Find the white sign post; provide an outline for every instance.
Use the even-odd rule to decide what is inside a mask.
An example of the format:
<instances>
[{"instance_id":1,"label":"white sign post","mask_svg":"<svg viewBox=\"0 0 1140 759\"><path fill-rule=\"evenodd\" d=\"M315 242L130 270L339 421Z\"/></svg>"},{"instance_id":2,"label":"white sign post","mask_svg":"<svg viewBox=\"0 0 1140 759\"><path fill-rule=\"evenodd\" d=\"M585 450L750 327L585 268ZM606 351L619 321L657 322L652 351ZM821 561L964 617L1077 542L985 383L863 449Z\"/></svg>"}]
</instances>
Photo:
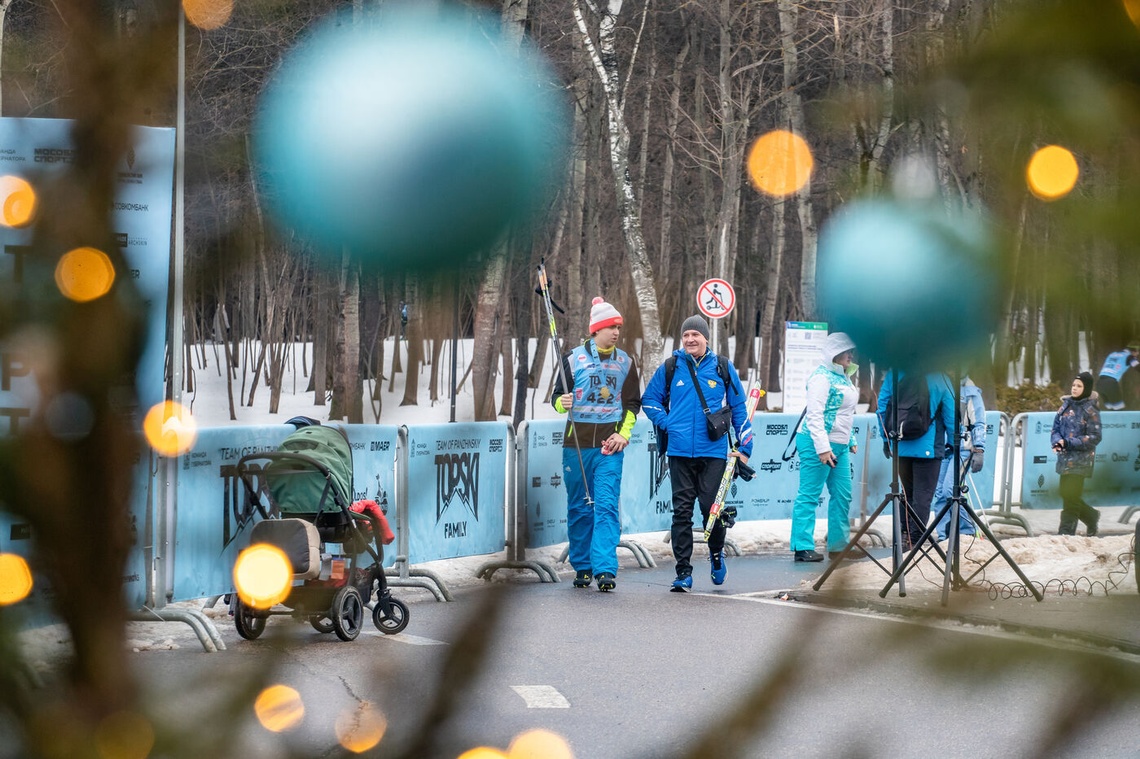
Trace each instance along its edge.
<instances>
[{"instance_id":1,"label":"white sign post","mask_svg":"<svg viewBox=\"0 0 1140 759\"><path fill-rule=\"evenodd\" d=\"M714 351L716 346L718 321L729 314L735 306L735 291L726 280L713 278L703 282L698 289L697 296L697 304L700 311L712 321L712 343Z\"/></svg>"},{"instance_id":2,"label":"white sign post","mask_svg":"<svg viewBox=\"0 0 1140 759\"><path fill-rule=\"evenodd\" d=\"M799 414L806 407L806 383L809 376L821 362L821 350L828 333L827 323L815 322L796 322L788 321L786 325L783 370L783 398L782 409L784 413Z\"/></svg>"}]
</instances>

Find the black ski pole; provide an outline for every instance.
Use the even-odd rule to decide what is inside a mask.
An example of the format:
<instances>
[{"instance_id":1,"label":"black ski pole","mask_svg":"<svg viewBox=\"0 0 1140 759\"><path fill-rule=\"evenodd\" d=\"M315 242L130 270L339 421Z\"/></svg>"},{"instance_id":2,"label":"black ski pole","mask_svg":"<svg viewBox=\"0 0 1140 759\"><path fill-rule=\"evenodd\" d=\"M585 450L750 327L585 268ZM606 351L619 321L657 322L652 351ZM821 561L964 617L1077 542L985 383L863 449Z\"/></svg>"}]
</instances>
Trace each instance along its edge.
<instances>
[{"instance_id":1,"label":"black ski pole","mask_svg":"<svg viewBox=\"0 0 1140 759\"><path fill-rule=\"evenodd\" d=\"M565 374L550 292L543 258L538 266L539 282L544 305L549 322L549 326L557 370L563 388L568 392L573 392L573 386L569 384ZM580 443L573 425L573 412L572 407L567 411L580 469L582 474L582 481L587 504L593 504L580 447Z\"/></svg>"}]
</instances>

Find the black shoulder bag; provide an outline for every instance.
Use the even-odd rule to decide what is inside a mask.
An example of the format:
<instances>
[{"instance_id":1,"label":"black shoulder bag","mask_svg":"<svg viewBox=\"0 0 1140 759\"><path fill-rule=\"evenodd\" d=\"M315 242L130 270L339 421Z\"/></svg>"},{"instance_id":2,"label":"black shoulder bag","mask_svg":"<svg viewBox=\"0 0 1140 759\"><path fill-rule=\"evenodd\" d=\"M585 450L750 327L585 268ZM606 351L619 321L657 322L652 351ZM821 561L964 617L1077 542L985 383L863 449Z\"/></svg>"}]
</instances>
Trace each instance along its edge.
<instances>
[{"instance_id":1,"label":"black shoulder bag","mask_svg":"<svg viewBox=\"0 0 1140 759\"><path fill-rule=\"evenodd\" d=\"M706 418L707 432L710 440L715 441L720 439L726 435L731 427L732 411L730 406L726 405L714 412L710 411L702 391L692 360L685 361L691 375L695 389L701 402Z\"/></svg>"}]
</instances>

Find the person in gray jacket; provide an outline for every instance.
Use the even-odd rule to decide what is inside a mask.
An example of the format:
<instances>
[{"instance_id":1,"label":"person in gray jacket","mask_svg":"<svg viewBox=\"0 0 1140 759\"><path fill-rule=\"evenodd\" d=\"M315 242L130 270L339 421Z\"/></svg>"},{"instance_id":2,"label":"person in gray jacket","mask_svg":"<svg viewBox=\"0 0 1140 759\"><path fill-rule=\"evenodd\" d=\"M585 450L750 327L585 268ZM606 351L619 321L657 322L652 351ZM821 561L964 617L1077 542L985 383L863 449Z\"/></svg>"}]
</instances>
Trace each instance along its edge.
<instances>
[{"instance_id":1,"label":"person in gray jacket","mask_svg":"<svg viewBox=\"0 0 1140 759\"><path fill-rule=\"evenodd\" d=\"M1064 396L1052 426L1051 438L1053 451L1057 453L1056 471L1060 476L1060 493L1063 503L1058 535L1075 535L1078 521L1085 523L1087 537L1097 536L1100 512L1083 501L1084 480L1092 475L1095 462L1095 450L1102 438L1101 420L1097 404L1097 394L1093 389L1093 378L1089 372L1082 372L1073 380L1070 396Z\"/></svg>"}]
</instances>

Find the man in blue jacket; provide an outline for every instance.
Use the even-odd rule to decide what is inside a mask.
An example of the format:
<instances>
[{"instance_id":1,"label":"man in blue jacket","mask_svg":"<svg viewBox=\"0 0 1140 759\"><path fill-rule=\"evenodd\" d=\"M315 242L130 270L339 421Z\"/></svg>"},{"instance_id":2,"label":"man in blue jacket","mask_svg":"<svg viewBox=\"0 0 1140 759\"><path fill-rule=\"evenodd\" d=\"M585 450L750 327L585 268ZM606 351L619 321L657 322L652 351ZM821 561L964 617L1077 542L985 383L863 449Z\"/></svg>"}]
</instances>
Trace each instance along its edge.
<instances>
[{"instance_id":1,"label":"man in blue jacket","mask_svg":"<svg viewBox=\"0 0 1140 759\"><path fill-rule=\"evenodd\" d=\"M1096 390L1105 409L1110 410L1123 410L1126 406L1121 386L1121 381L1124 375L1129 369L1140 366L1140 344L1134 343L1123 350L1111 353L1107 356L1096 381Z\"/></svg>"},{"instance_id":2,"label":"man in blue jacket","mask_svg":"<svg viewBox=\"0 0 1140 759\"><path fill-rule=\"evenodd\" d=\"M937 373L925 375L925 383L929 398L929 413L925 430L901 436L895 428L899 420L886 419L895 391L892 373L888 372L878 396L877 414L884 443L884 452L889 459L896 446L899 463L899 477L904 495L910 506L910 511L900 509L895 518L903 518L903 549L909 551L920 539L929 522L932 500L937 483L945 446L944 434L937 429L940 422L944 430L954 429L954 397L949 383L944 374ZM904 372L897 371L900 388L910 387ZM903 407L908 399L899 392L899 407Z\"/></svg>"},{"instance_id":3,"label":"man in blue jacket","mask_svg":"<svg viewBox=\"0 0 1140 759\"><path fill-rule=\"evenodd\" d=\"M673 513L671 539L677 575L670 590L684 593L692 588L693 503L699 501L702 525L706 522L730 455L729 434L712 441L709 435L704 406L695 387L698 382L708 408L712 413L727 405L731 408L732 426L739 447L730 454L745 464L752 451L753 435L747 416L745 393L736 370L729 361L723 361L723 372L718 357L709 347L709 326L703 318L694 315L683 321L681 335L682 348L673 352L675 367L671 374L670 387L666 387L667 363L657 369L642 396L642 409L656 427L668 433L667 453L671 484ZM726 525L719 519L708 539L711 580L716 585L723 584L727 572L723 551Z\"/></svg>"}]
</instances>

